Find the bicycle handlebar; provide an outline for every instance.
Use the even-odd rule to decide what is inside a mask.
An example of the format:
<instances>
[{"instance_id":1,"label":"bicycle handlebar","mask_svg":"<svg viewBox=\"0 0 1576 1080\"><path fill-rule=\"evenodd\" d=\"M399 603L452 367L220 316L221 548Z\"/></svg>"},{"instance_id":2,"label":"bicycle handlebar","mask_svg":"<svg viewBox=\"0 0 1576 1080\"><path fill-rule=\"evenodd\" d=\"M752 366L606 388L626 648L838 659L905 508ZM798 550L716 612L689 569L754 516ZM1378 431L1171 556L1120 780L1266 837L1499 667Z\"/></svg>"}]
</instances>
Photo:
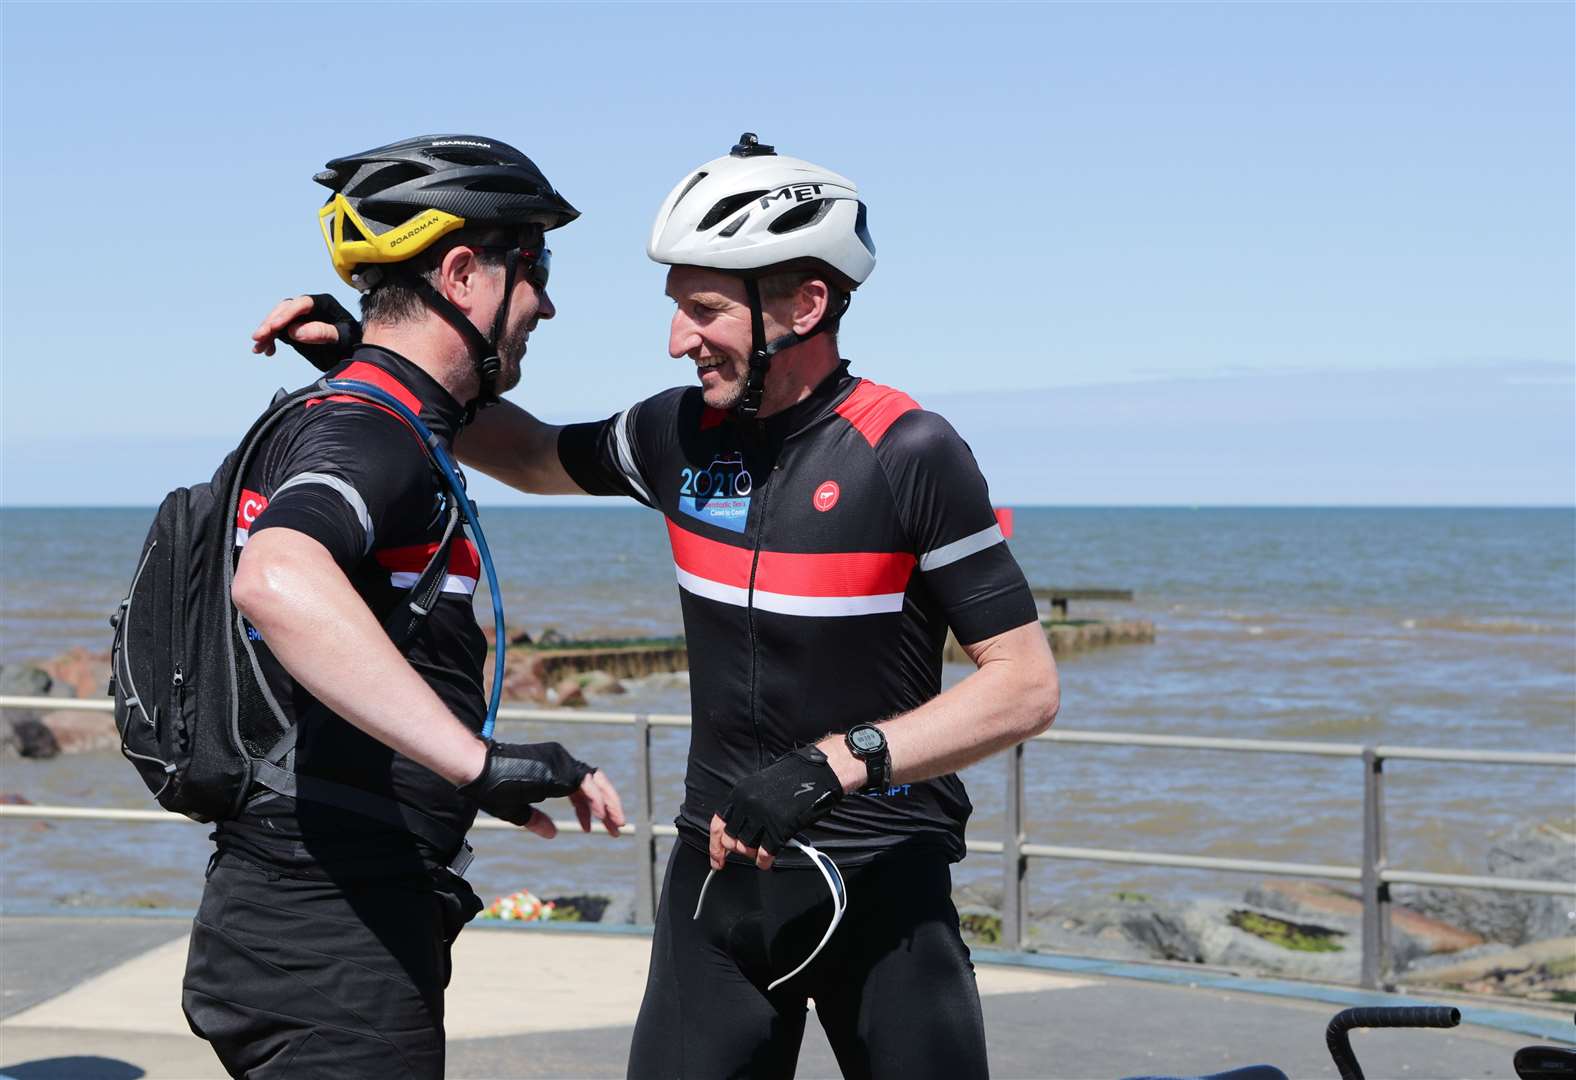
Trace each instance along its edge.
<instances>
[{"instance_id":1,"label":"bicycle handlebar","mask_svg":"<svg viewBox=\"0 0 1576 1080\"><path fill-rule=\"evenodd\" d=\"M1347 1032L1354 1028L1453 1028L1460 1023L1460 1010L1446 1006L1382 1006L1350 1008L1338 1013L1329 1023L1326 1035L1327 1046L1343 1080L1364 1080L1364 1076L1351 1049Z\"/></svg>"}]
</instances>

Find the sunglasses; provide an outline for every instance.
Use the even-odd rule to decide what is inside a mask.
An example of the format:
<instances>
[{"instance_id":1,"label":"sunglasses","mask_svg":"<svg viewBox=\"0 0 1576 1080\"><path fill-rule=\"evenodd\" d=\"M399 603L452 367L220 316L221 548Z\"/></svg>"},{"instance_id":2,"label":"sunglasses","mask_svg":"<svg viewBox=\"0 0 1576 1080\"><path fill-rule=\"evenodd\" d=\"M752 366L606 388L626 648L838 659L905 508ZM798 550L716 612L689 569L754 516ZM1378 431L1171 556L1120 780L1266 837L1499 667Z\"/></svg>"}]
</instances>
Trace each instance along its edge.
<instances>
[{"instance_id":1,"label":"sunglasses","mask_svg":"<svg viewBox=\"0 0 1576 1080\"><path fill-rule=\"evenodd\" d=\"M791 971L770 983L766 990L771 991L802 972L828 944L847 909L847 891L843 876L832 859L811 845L792 838L788 843L806 854L819 871L825 881L833 900L833 917L820 941L806 959ZM699 919L708 889L718 870L712 869L708 873L698 897L693 919Z\"/></svg>"},{"instance_id":2,"label":"sunglasses","mask_svg":"<svg viewBox=\"0 0 1576 1080\"><path fill-rule=\"evenodd\" d=\"M539 292L546 289L550 278L551 251L545 245L539 248L534 248L488 245L485 250L517 254L517 273L534 286Z\"/></svg>"}]
</instances>

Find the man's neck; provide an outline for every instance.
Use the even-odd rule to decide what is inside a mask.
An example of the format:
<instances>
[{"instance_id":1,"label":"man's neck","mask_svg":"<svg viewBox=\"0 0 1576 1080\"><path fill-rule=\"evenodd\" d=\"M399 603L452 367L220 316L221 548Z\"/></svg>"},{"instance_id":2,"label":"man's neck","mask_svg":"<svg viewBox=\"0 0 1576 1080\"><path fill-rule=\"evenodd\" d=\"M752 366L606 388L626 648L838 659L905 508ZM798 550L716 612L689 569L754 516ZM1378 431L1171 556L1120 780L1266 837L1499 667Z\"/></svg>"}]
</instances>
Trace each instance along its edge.
<instances>
[{"instance_id":1,"label":"man's neck","mask_svg":"<svg viewBox=\"0 0 1576 1080\"><path fill-rule=\"evenodd\" d=\"M478 379L468 346L447 322L435 315L420 320L395 324L370 323L364 328L363 343L383 347L398 354L428 374L459 402L467 402L476 397L479 388Z\"/></svg>"},{"instance_id":2,"label":"man's neck","mask_svg":"<svg viewBox=\"0 0 1576 1080\"><path fill-rule=\"evenodd\" d=\"M810 339L775 356L768 374L761 407L757 415L762 419L792 407L810 396L814 391L841 363L834 339L823 335Z\"/></svg>"}]
</instances>

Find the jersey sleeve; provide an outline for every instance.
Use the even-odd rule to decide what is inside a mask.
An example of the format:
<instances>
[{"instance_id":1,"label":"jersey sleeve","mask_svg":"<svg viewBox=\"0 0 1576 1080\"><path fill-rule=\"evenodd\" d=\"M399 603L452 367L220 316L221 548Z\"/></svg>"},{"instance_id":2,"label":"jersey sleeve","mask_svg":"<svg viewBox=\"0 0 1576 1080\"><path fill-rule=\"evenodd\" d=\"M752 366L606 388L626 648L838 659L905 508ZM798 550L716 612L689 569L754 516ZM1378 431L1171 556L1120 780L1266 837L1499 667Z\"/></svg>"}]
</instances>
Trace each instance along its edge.
<instances>
[{"instance_id":1,"label":"jersey sleeve","mask_svg":"<svg viewBox=\"0 0 1576 1080\"><path fill-rule=\"evenodd\" d=\"M409 522L414 515L424 521L435 511L430 484L425 483L430 467L413 431L401 419L373 405L330 402L310 407L313 414L286 440L269 448L266 466L267 505L251 524L249 536L269 528L285 527L304 533L322 544L346 573L370 553L378 536L392 531L395 520Z\"/></svg>"},{"instance_id":2,"label":"jersey sleeve","mask_svg":"<svg viewBox=\"0 0 1576 1080\"><path fill-rule=\"evenodd\" d=\"M1008 548L990 501L987 485L969 447L945 419L936 414L915 409L894 422L877 449L915 553L924 583L938 600L955 635L961 644L973 644L1039 619L1035 602L1023 573Z\"/></svg>"},{"instance_id":3,"label":"jersey sleeve","mask_svg":"<svg viewBox=\"0 0 1576 1080\"><path fill-rule=\"evenodd\" d=\"M656 507L656 483L650 466L661 459L663 444L675 437L677 412L683 392L682 388L642 401L603 421L567 425L561 430L557 446L560 460L568 475L586 492L593 495L627 495L650 507Z\"/></svg>"}]
</instances>

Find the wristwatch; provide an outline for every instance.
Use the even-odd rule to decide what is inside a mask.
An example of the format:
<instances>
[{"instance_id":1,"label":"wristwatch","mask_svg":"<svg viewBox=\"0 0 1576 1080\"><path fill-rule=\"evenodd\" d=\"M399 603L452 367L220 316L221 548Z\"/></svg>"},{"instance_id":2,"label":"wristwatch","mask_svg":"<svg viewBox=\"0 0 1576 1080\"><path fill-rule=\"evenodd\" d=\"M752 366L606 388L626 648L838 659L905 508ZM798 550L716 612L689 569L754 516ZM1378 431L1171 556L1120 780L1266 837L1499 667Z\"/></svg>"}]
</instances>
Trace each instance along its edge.
<instances>
[{"instance_id":1,"label":"wristwatch","mask_svg":"<svg viewBox=\"0 0 1576 1080\"><path fill-rule=\"evenodd\" d=\"M869 792L884 792L890 787L892 772L890 752L885 735L878 726L871 724L860 724L851 728L845 735L845 744L852 755L865 763L867 771L867 783L861 790Z\"/></svg>"}]
</instances>

